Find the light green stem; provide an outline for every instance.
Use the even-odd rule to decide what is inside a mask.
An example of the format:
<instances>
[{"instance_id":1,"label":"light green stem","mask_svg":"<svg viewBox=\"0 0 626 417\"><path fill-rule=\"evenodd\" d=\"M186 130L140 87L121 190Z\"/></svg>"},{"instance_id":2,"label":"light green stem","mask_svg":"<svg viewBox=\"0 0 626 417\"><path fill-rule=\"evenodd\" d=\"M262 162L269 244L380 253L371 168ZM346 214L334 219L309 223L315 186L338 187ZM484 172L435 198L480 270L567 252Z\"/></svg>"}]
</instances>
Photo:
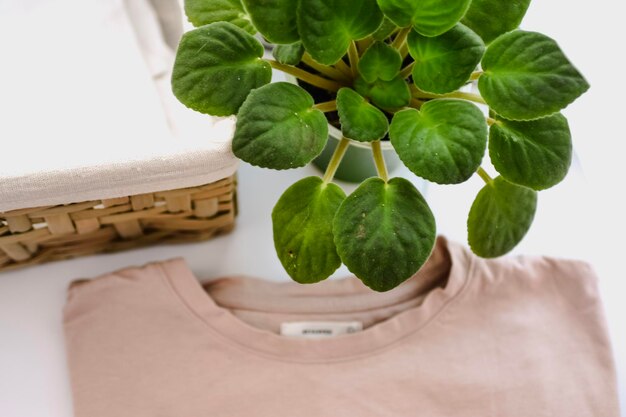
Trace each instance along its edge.
<instances>
[{"instance_id":1,"label":"light green stem","mask_svg":"<svg viewBox=\"0 0 626 417\"><path fill-rule=\"evenodd\" d=\"M370 36L368 36L368 37L359 41L356 41L356 46L360 47L359 48L359 54L361 55L374 43L374 39Z\"/></svg>"},{"instance_id":2,"label":"light green stem","mask_svg":"<svg viewBox=\"0 0 626 417\"><path fill-rule=\"evenodd\" d=\"M380 140L371 142L374 160L379 177L386 183L388 182L388 174L384 159L382 152L381 144Z\"/></svg>"},{"instance_id":3,"label":"light green stem","mask_svg":"<svg viewBox=\"0 0 626 417\"><path fill-rule=\"evenodd\" d=\"M336 100L332 100L332 101L325 102L316 104L312 107L326 113L327 112L337 111L337 104Z\"/></svg>"},{"instance_id":4,"label":"light green stem","mask_svg":"<svg viewBox=\"0 0 626 417\"><path fill-rule=\"evenodd\" d=\"M327 184L331 182L342 160L349 145L349 141L346 137L342 137L334 152L328 165L325 173L323 179L324 184Z\"/></svg>"},{"instance_id":5,"label":"light green stem","mask_svg":"<svg viewBox=\"0 0 626 417\"><path fill-rule=\"evenodd\" d=\"M403 68L400 73L400 76L404 79L408 78L410 76L415 65L415 62L413 62L404 68Z\"/></svg>"},{"instance_id":6,"label":"light green stem","mask_svg":"<svg viewBox=\"0 0 626 417\"><path fill-rule=\"evenodd\" d=\"M340 59L337 63L334 64L334 67L341 72L346 76L350 78L353 78L352 73L350 67L342 60L344 59Z\"/></svg>"},{"instance_id":7,"label":"light green stem","mask_svg":"<svg viewBox=\"0 0 626 417\"><path fill-rule=\"evenodd\" d=\"M492 118L488 117L487 120L488 125L491 126L496 123L497 123L497 120L496 120Z\"/></svg>"},{"instance_id":8,"label":"light green stem","mask_svg":"<svg viewBox=\"0 0 626 417\"><path fill-rule=\"evenodd\" d=\"M401 50L401 49L403 45L406 41L408 35L412 29L412 27L408 27L400 30L391 45L393 47L397 49L397 50Z\"/></svg>"},{"instance_id":9,"label":"light green stem","mask_svg":"<svg viewBox=\"0 0 626 417\"><path fill-rule=\"evenodd\" d=\"M352 75L355 79L357 77L358 73L359 54L357 48L355 41L351 41L350 44L348 52L348 56L349 58Z\"/></svg>"},{"instance_id":10,"label":"light green stem","mask_svg":"<svg viewBox=\"0 0 626 417\"><path fill-rule=\"evenodd\" d=\"M481 71L476 71L471 74L470 79L472 81L478 80L478 78L484 73Z\"/></svg>"},{"instance_id":11,"label":"light green stem","mask_svg":"<svg viewBox=\"0 0 626 417\"><path fill-rule=\"evenodd\" d=\"M445 94L434 94L425 92L420 90L413 84L409 86L414 97L418 98L455 98L462 99L482 104L487 104L481 96L479 95L459 91Z\"/></svg>"},{"instance_id":12,"label":"light green stem","mask_svg":"<svg viewBox=\"0 0 626 417\"><path fill-rule=\"evenodd\" d=\"M462 92L453 92L455 93L450 93L445 96L447 96L453 98L457 98L466 100L482 104L487 104L483 98L479 95L470 93Z\"/></svg>"},{"instance_id":13,"label":"light green stem","mask_svg":"<svg viewBox=\"0 0 626 417\"><path fill-rule=\"evenodd\" d=\"M344 73L340 71L335 68L317 63L306 51L302 58L302 62L329 78L337 81L350 83L350 79Z\"/></svg>"},{"instance_id":14,"label":"light green stem","mask_svg":"<svg viewBox=\"0 0 626 417\"><path fill-rule=\"evenodd\" d=\"M408 42L405 42L400 48L399 53L400 53L403 60L406 58L409 53L409 49Z\"/></svg>"},{"instance_id":15,"label":"light green stem","mask_svg":"<svg viewBox=\"0 0 626 417\"><path fill-rule=\"evenodd\" d=\"M488 174L482 167L479 167L477 171L477 174L483 179L486 184L488 184L492 183L493 180Z\"/></svg>"},{"instance_id":16,"label":"light green stem","mask_svg":"<svg viewBox=\"0 0 626 417\"><path fill-rule=\"evenodd\" d=\"M357 41L357 45L360 53L362 55L374 42L374 40L372 36L368 36L367 38Z\"/></svg>"},{"instance_id":17,"label":"light green stem","mask_svg":"<svg viewBox=\"0 0 626 417\"><path fill-rule=\"evenodd\" d=\"M276 61L268 60L268 61L272 67L279 70L294 76L295 77L314 86L330 91L338 91L343 85L336 81L327 79L310 73L306 71L296 67L282 64Z\"/></svg>"},{"instance_id":18,"label":"light green stem","mask_svg":"<svg viewBox=\"0 0 626 417\"><path fill-rule=\"evenodd\" d=\"M417 109L421 108L421 107L424 103L424 102L419 100L415 98L411 98L410 105L412 107Z\"/></svg>"}]
</instances>

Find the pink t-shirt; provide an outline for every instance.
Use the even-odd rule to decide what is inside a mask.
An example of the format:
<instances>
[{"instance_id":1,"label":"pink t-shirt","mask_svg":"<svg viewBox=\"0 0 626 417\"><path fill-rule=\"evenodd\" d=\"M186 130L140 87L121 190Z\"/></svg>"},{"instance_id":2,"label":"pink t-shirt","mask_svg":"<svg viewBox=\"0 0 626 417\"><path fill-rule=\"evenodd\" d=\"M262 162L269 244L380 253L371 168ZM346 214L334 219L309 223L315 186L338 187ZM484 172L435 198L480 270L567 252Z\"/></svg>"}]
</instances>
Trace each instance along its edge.
<instances>
[{"instance_id":1,"label":"pink t-shirt","mask_svg":"<svg viewBox=\"0 0 626 417\"><path fill-rule=\"evenodd\" d=\"M118 271L87 281L77 281L70 287L64 321L76 417L282 417L383 417L387 416L464 417L618 417L618 409L614 366L594 274L584 262L532 257L481 260L462 247L441 238L425 267L415 276L391 292L375 294L354 277L307 286L241 277L219 279L201 284L181 258Z\"/></svg>"}]
</instances>

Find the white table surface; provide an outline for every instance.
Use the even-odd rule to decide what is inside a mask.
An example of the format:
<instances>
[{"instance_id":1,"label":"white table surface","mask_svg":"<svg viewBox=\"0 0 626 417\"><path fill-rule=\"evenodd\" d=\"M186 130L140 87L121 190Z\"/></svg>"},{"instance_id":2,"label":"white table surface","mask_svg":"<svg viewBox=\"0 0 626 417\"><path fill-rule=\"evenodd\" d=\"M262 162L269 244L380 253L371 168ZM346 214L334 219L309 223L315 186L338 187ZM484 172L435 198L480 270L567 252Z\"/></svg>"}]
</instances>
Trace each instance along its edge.
<instances>
[{"instance_id":1,"label":"white table surface","mask_svg":"<svg viewBox=\"0 0 626 417\"><path fill-rule=\"evenodd\" d=\"M524 28L543 32L555 38L590 81L592 89L566 111L574 136L574 143L580 159L564 183L540 194L539 211L532 229L515 253L541 254L583 259L593 264L600 278L600 285L621 384L620 395L626 417L626 304L624 300L626 281L623 262L626 231L624 226L623 163L626 136L621 125L626 94L620 55L623 48L617 45L624 37L621 27L622 5L613 0L598 0L592 4L567 0L534 1L525 20ZM270 211L275 201L285 188L298 178L317 172L312 167L286 172L275 172L242 165L239 176L240 214L235 232L211 241L194 244L159 246L106 255L91 256L0 274L0 417L68 417L72 415L70 390L66 365L61 322L61 313L68 283L75 278L90 277L124 267L179 256L185 257L197 275L208 278L234 274L245 274L278 280L288 279L274 253L271 235ZM465 220L472 198L481 185L479 178L459 186L429 187L427 197L437 218L439 232L457 241L465 242ZM395 174L413 178L408 172L402 171ZM345 269L341 269L334 276L346 275Z\"/></svg>"},{"instance_id":2,"label":"white table surface","mask_svg":"<svg viewBox=\"0 0 626 417\"><path fill-rule=\"evenodd\" d=\"M293 181L303 176L319 174L313 167L286 172L269 171L242 165L239 171L239 195L240 211L235 232L210 241L194 244L164 245L113 254L99 255L58 262L0 274L0 417L71 417L71 396L65 359L61 319L66 287L72 279L93 276L128 266L179 256L185 257L197 275L206 278L237 274L244 274L275 280L288 280L275 255L272 242L270 213L274 203L284 189ZM516 252L525 253L549 254L585 259L597 265L603 258L595 258L595 252L586 252L593 243L586 240L591 234L585 225L578 225L587 207L577 205L578 195L586 189L579 170L575 167L569 178L555 190L544 193L534 227ZM437 217L439 232L462 243L465 239L464 223L472 196L481 185L479 178L457 187L429 187L427 197ZM616 352L622 381L626 381L626 346L622 322L626 310L620 296L623 292L623 282L617 274L610 274L610 267L600 269L603 294ZM345 276L349 273L342 267L333 277ZM409 173L401 170L394 173L413 178ZM623 387L621 397L626 398Z\"/></svg>"}]
</instances>

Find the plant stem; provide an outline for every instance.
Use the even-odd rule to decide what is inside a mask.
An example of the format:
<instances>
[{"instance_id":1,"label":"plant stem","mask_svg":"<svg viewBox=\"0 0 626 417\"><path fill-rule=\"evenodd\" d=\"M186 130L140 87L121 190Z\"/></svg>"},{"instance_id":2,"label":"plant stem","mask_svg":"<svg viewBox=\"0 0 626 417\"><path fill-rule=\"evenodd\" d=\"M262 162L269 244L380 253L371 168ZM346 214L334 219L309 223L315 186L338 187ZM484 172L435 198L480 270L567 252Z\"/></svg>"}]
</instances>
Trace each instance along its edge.
<instances>
[{"instance_id":1,"label":"plant stem","mask_svg":"<svg viewBox=\"0 0 626 417\"><path fill-rule=\"evenodd\" d=\"M400 53L403 60L406 58L409 53L409 49L408 42L405 42L400 48L399 53Z\"/></svg>"},{"instance_id":2,"label":"plant stem","mask_svg":"<svg viewBox=\"0 0 626 417\"><path fill-rule=\"evenodd\" d=\"M415 62L413 62L404 68L403 68L400 73L400 76L404 79L408 78L410 76L415 65Z\"/></svg>"},{"instance_id":3,"label":"plant stem","mask_svg":"<svg viewBox=\"0 0 626 417\"><path fill-rule=\"evenodd\" d=\"M313 59L308 52L305 52L302 58L302 60L305 64L331 79L342 82L350 82L350 79L343 73L335 68L317 63Z\"/></svg>"},{"instance_id":4,"label":"plant stem","mask_svg":"<svg viewBox=\"0 0 626 417\"><path fill-rule=\"evenodd\" d=\"M386 183L388 182L388 175L387 170L382 152L381 144L380 140L371 142L374 160L379 177Z\"/></svg>"},{"instance_id":5,"label":"plant stem","mask_svg":"<svg viewBox=\"0 0 626 417\"><path fill-rule=\"evenodd\" d=\"M374 41L374 39L370 36L367 37L367 38L357 41L357 45L360 53L362 55L371 45Z\"/></svg>"},{"instance_id":6,"label":"plant stem","mask_svg":"<svg viewBox=\"0 0 626 417\"><path fill-rule=\"evenodd\" d=\"M410 26L406 28L402 28L398 33L391 45L393 47L397 49L398 50L400 50L402 46L406 41L408 35L412 29Z\"/></svg>"},{"instance_id":7,"label":"plant stem","mask_svg":"<svg viewBox=\"0 0 626 417\"><path fill-rule=\"evenodd\" d=\"M487 104L481 96L475 94L463 92L459 91L445 94L434 94L425 92L420 90L413 84L411 84L410 87L412 94L417 98L455 98L462 99L482 104Z\"/></svg>"},{"instance_id":8,"label":"plant stem","mask_svg":"<svg viewBox=\"0 0 626 417\"><path fill-rule=\"evenodd\" d=\"M387 39L389 39L395 35L396 35L400 32L401 28L396 27L387 37Z\"/></svg>"},{"instance_id":9,"label":"plant stem","mask_svg":"<svg viewBox=\"0 0 626 417\"><path fill-rule=\"evenodd\" d=\"M337 103L336 100L315 104L313 107L323 112L329 112L336 111L337 109Z\"/></svg>"},{"instance_id":10,"label":"plant stem","mask_svg":"<svg viewBox=\"0 0 626 417\"><path fill-rule=\"evenodd\" d=\"M478 80L478 79L483 73L483 71L476 71L471 74L470 79L472 81Z\"/></svg>"},{"instance_id":11,"label":"plant stem","mask_svg":"<svg viewBox=\"0 0 626 417\"><path fill-rule=\"evenodd\" d=\"M325 173L323 179L324 184L327 184L331 182L341 162L349 144L349 139L342 137L334 152L328 165Z\"/></svg>"},{"instance_id":12,"label":"plant stem","mask_svg":"<svg viewBox=\"0 0 626 417\"><path fill-rule=\"evenodd\" d=\"M344 59L340 59L334 66L334 67L348 77L351 78L353 77L350 67L342 60Z\"/></svg>"},{"instance_id":13,"label":"plant stem","mask_svg":"<svg viewBox=\"0 0 626 417\"><path fill-rule=\"evenodd\" d=\"M424 102L419 100L415 98L411 98L410 105L412 107L417 109L421 108L421 107L424 103Z\"/></svg>"},{"instance_id":14,"label":"plant stem","mask_svg":"<svg viewBox=\"0 0 626 417\"><path fill-rule=\"evenodd\" d=\"M477 174L483 179L486 184L491 184L491 183L493 180L488 174L482 167L479 167L477 171Z\"/></svg>"},{"instance_id":15,"label":"plant stem","mask_svg":"<svg viewBox=\"0 0 626 417\"><path fill-rule=\"evenodd\" d=\"M462 92L458 91L460 92L455 92L447 94L444 96L451 98L457 98L482 104L487 104L484 100L480 95L470 93Z\"/></svg>"},{"instance_id":16,"label":"plant stem","mask_svg":"<svg viewBox=\"0 0 626 417\"><path fill-rule=\"evenodd\" d=\"M487 117L487 122L489 126L491 126L496 123L497 123L497 120L493 119L494 118Z\"/></svg>"},{"instance_id":17,"label":"plant stem","mask_svg":"<svg viewBox=\"0 0 626 417\"><path fill-rule=\"evenodd\" d=\"M351 41L349 46L348 55L349 58L352 75L355 79L357 77L358 73L358 68L357 70L359 59L359 55L355 41Z\"/></svg>"},{"instance_id":18,"label":"plant stem","mask_svg":"<svg viewBox=\"0 0 626 417\"><path fill-rule=\"evenodd\" d=\"M268 60L268 61L272 67L279 70L294 76L299 79L312 85L318 87L331 91L338 91L343 85L336 81L327 79L310 73L306 71L296 67L282 64L276 61Z\"/></svg>"}]
</instances>

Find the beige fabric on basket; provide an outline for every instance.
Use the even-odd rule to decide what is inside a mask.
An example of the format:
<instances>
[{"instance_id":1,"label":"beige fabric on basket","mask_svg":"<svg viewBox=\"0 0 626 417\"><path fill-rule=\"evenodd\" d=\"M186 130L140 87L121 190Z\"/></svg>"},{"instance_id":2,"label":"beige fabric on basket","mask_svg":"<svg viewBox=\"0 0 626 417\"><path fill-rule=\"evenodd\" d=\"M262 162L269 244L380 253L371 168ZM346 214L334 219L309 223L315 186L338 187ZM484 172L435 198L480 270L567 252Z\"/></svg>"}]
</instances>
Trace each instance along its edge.
<instances>
[{"instance_id":1,"label":"beige fabric on basket","mask_svg":"<svg viewBox=\"0 0 626 417\"><path fill-rule=\"evenodd\" d=\"M202 115L186 108L173 97L169 83L174 53L172 49L183 25L174 22L182 17L177 0L35 0L7 8L0 14L0 151L3 156L0 166L0 211L118 197L206 184L234 174L238 162L229 149L234 128L234 118L216 118Z\"/></svg>"},{"instance_id":2,"label":"beige fabric on basket","mask_svg":"<svg viewBox=\"0 0 626 417\"><path fill-rule=\"evenodd\" d=\"M618 417L615 370L594 272L583 262L537 257L480 259L461 246L441 239L424 269L393 291L381 294L370 291L355 277L312 285L270 282L246 277L229 277L201 284L181 258L123 270L72 285L63 316L76 417L144 417L165 416L188 417L322 417ZM345 327L345 334L317 339L279 334L282 323L303 321L335 322L326 326ZM364 330L353 332L348 333L345 322L361 321Z\"/></svg>"}]
</instances>

